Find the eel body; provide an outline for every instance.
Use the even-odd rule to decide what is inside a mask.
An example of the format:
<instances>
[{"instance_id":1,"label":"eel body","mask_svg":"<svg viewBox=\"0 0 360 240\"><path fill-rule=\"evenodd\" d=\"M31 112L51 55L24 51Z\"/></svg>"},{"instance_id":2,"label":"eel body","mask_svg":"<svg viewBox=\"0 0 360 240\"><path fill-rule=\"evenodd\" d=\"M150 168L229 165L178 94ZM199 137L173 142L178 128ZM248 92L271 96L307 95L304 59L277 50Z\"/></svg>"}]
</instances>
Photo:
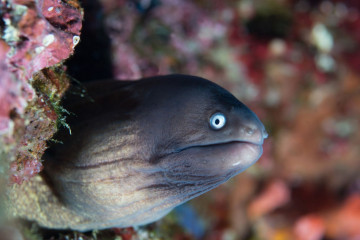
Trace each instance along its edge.
<instances>
[{"instance_id":1,"label":"eel body","mask_svg":"<svg viewBox=\"0 0 360 240\"><path fill-rule=\"evenodd\" d=\"M176 206L214 188L242 171L257 161L262 153L262 144L267 135L263 125L254 113L226 90L207 80L197 77L182 75L168 75L128 82L112 80L92 83L87 86L89 97L68 97L65 101L65 108L72 113L68 121L72 134L65 130L58 133L54 138L62 142L50 147L43 157L45 167L43 173L30 181L14 188L10 191L8 213L13 216L35 221L44 227L58 229L72 229L82 231L115 227L124 227L142 225L153 222L164 216Z\"/></svg>"}]
</instances>

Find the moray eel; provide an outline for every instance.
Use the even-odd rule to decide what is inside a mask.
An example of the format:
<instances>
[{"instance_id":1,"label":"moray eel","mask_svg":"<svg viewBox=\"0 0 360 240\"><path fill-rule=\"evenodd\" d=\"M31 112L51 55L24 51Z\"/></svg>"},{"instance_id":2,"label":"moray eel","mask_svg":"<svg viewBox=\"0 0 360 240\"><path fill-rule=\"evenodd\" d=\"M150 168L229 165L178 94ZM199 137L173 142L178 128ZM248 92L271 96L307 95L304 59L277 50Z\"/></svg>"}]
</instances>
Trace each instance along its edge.
<instances>
[{"instance_id":1,"label":"moray eel","mask_svg":"<svg viewBox=\"0 0 360 240\"><path fill-rule=\"evenodd\" d=\"M57 229L72 229L82 231L115 227L123 227L143 225L156 221L168 213L175 207L218 186L256 162L262 154L262 144L267 135L264 126L253 112L226 90L207 80L198 77L182 75L168 75L128 82L111 80L93 83L86 87L91 98L68 98L66 108L72 113L68 122L71 127L72 135L65 131L61 131L54 138L62 142L51 147L43 157L45 167L43 173L30 181L14 188L9 195L10 205L8 209L12 216L37 221L41 226Z\"/></svg>"}]
</instances>

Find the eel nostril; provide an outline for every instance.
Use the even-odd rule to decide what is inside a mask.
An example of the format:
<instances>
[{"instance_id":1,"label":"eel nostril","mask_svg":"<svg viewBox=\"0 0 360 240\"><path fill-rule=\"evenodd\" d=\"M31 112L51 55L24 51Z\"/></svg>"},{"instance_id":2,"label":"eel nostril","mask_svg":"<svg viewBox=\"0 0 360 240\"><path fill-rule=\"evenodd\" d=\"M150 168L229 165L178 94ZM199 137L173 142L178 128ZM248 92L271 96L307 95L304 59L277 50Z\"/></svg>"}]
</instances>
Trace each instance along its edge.
<instances>
[{"instance_id":1,"label":"eel nostril","mask_svg":"<svg viewBox=\"0 0 360 240\"><path fill-rule=\"evenodd\" d=\"M245 130L246 134L251 135L253 135L255 133L255 129L250 127L247 127Z\"/></svg>"}]
</instances>

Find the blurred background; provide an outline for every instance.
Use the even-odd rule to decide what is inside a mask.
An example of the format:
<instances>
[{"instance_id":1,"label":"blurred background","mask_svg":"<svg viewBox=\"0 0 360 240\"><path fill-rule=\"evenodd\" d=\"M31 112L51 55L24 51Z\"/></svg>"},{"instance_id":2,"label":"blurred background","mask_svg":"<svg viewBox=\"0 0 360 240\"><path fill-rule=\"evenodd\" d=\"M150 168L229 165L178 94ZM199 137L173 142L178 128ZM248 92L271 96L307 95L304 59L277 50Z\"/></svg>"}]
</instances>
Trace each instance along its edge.
<instances>
[{"instance_id":1,"label":"blurred background","mask_svg":"<svg viewBox=\"0 0 360 240\"><path fill-rule=\"evenodd\" d=\"M264 142L264 154L254 166L217 188L179 207L163 219L153 224L137 229L129 228L87 233L44 231L33 226L26 230L28 239L174 239L230 240L235 239L258 240L264 239L275 240L360 240L360 34L360 2L356 0L252 0L83 0L79 2L84 10L84 19L79 43L79 33L81 26L81 14L76 0L58 1L43 1L38 2L65 3L74 7L66 17L71 20L62 25L55 22L63 19L61 15L52 23L50 14L46 20L67 33L72 31L75 35L63 35L69 39L69 49L52 44L48 46L69 50L56 60L66 58L77 44L74 55L65 62L68 74L76 81L87 81L107 78L134 79L161 74L180 73L200 76L213 81L227 89L252 109L264 123L269 133L269 138ZM23 180L20 174L32 176L42 169L37 157L31 164L19 169L15 163L14 172L22 170L11 181L19 183ZM54 11L52 5L44 5L43 14ZM73 15L77 8L77 22L68 17ZM74 29L67 27L76 22ZM8 42L13 41L8 33ZM9 23L4 20L1 26ZM33 52L44 50L36 48Z\"/></svg>"},{"instance_id":2,"label":"blurred background","mask_svg":"<svg viewBox=\"0 0 360 240\"><path fill-rule=\"evenodd\" d=\"M177 0L87 0L81 2L85 12L81 41L74 56L66 62L70 75L81 81L103 78L133 79L160 74L177 73L197 75L211 80L226 88L253 110L265 124L270 136L264 143L264 153L258 163L228 182L180 207L164 219L138 232L138 237L142 234L163 239L297 239L301 240L360 239L360 22L360 2L356 0L321 1L317 0L232 0L195 1ZM119 230L122 237L127 236L123 230ZM128 236L136 234L129 230Z\"/></svg>"}]
</instances>

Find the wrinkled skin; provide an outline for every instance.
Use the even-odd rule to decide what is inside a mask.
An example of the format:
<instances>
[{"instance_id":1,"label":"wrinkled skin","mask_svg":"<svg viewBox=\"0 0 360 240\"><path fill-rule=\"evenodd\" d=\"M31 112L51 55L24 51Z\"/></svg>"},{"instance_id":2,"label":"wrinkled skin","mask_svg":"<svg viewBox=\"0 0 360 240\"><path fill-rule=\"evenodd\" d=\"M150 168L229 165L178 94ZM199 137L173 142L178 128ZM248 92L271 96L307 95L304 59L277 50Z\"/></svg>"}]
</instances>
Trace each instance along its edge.
<instances>
[{"instance_id":1,"label":"wrinkled skin","mask_svg":"<svg viewBox=\"0 0 360 240\"><path fill-rule=\"evenodd\" d=\"M41 201L41 214L17 211L16 215L37 221L43 226L53 228L69 228L81 231L114 227L126 227L146 224L157 220L165 215L176 206L218 186L256 162L262 153L262 144L267 135L263 125L252 111L239 101L226 90L211 82L201 78L183 75L172 75L151 78L133 82L108 81L93 83L88 86L88 93L92 98L68 98L66 108L73 114L69 120L72 135L65 131L59 133L55 138L63 142L50 148L44 157L46 161L41 192L49 192L46 187L50 189L48 196L54 196L50 203ZM214 113L222 113L227 120L223 128L216 130L211 127L209 120ZM35 190L38 183L34 183L31 188Z\"/></svg>"}]
</instances>

